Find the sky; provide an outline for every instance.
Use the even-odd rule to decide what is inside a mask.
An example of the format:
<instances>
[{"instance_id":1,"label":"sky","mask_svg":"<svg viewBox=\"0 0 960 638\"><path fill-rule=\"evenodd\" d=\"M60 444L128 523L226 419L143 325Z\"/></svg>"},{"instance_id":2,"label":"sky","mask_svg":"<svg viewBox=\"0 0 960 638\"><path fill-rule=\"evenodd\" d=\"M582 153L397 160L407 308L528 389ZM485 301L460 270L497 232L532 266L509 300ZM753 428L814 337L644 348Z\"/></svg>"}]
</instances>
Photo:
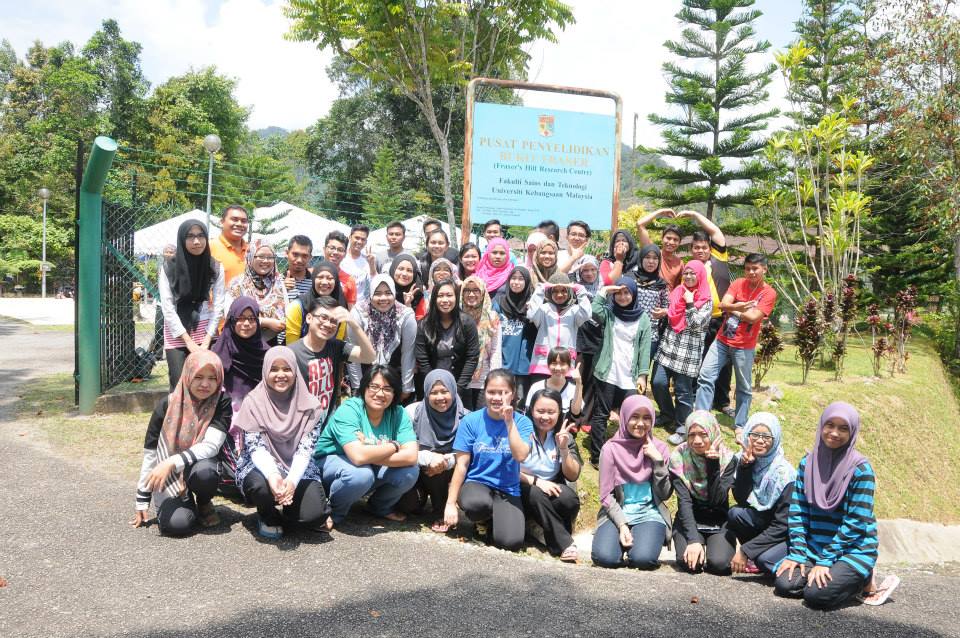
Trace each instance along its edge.
<instances>
[{"instance_id":1,"label":"sky","mask_svg":"<svg viewBox=\"0 0 960 638\"><path fill-rule=\"evenodd\" d=\"M290 24L282 13L283 2L266 0L9 0L0 0L0 37L9 40L21 58L36 38L49 46L68 39L80 48L108 17L117 19L124 37L144 45L141 59L145 74L153 86L193 68L215 65L219 71L239 79L236 95L240 103L252 109L248 123L253 129L276 125L290 130L307 127L326 114L338 91L324 72L332 56L308 43L295 43L282 39ZM674 17L680 6L680 0L569 0L577 22L558 34L558 42L532 45L529 81L608 90L619 94L623 101L623 141L629 144L633 134L633 113L638 113L637 142L653 146L659 141L659 130L646 122L647 113L666 113L664 98L667 86L660 67L669 55L662 42L680 37L680 24ZM765 63L772 62L772 51L784 48L793 38L793 24L800 17L801 0L757 0L756 7L765 13L756 24L757 33L773 45ZM566 100L553 94L529 93L523 97L528 105L603 112L610 109L610 101ZM779 77L770 87L775 106L782 106L783 91Z\"/></svg>"}]
</instances>

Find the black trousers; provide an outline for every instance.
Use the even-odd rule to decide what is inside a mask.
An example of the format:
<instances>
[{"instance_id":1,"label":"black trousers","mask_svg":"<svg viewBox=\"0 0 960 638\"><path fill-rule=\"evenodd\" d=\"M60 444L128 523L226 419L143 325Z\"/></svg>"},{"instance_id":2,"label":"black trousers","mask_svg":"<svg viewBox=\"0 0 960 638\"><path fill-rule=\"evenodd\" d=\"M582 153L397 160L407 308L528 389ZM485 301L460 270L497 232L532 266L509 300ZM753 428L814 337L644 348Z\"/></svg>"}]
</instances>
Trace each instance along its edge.
<instances>
[{"instance_id":1,"label":"black trousers","mask_svg":"<svg viewBox=\"0 0 960 638\"><path fill-rule=\"evenodd\" d=\"M167 349L164 351L168 367L168 377L171 393L178 383L180 379L185 361L189 353L186 347L181 348Z\"/></svg>"},{"instance_id":2,"label":"black trousers","mask_svg":"<svg viewBox=\"0 0 960 638\"><path fill-rule=\"evenodd\" d=\"M594 408L590 418L591 431L590 436L590 457L592 463L599 463L600 451L607 438L607 422L611 411L623 403L627 397L637 394L636 389L623 389L595 378L594 401Z\"/></svg>"},{"instance_id":3,"label":"black trousers","mask_svg":"<svg viewBox=\"0 0 960 638\"><path fill-rule=\"evenodd\" d=\"M214 458L201 460L184 470L184 480L187 490L183 498L167 497L157 504L157 516L159 529L162 535L181 536L190 533L197 520L196 507L208 504L216 493L220 477L218 460Z\"/></svg>"},{"instance_id":4,"label":"black trousers","mask_svg":"<svg viewBox=\"0 0 960 638\"><path fill-rule=\"evenodd\" d=\"M788 572L784 572L775 579L774 588L776 595L790 597L802 597L809 607L820 609L831 609L839 606L862 591L867 579L845 562L839 560L831 566L829 571L831 578L823 589L814 584L808 584L805 576L801 576L799 567L794 569L792 578L788 578ZM809 562L805 567L808 574L813 565Z\"/></svg>"},{"instance_id":5,"label":"black trousers","mask_svg":"<svg viewBox=\"0 0 960 638\"><path fill-rule=\"evenodd\" d=\"M581 366L581 374L583 389L583 404L581 422L588 415L592 414L595 401L595 388L597 381L593 374L595 353L588 353L578 352L578 359L577 363Z\"/></svg>"},{"instance_id":6,"label":"black trousers","mask_svg":"<svg viewBox=\"0 0 960 638\"><path fill-rule=\"evenodd\" d=\"M522 546L525 534L525 519L520 496L513 496L473 481L467 481L462 484L459 496L459 506L472 522L483 522L491 519L491 541L494 546L511 551L518 551Z\"/></svg>"},{"instance_id":7,"label":"black trousers","mask_svg":"<svg viewBox=\"0 0 960 638\"><path fill-rule=\"evenodd\" d=\"M401 498L395 507L397 511L409 514L422 511L429 498L433 515L442 519L449 490L449 484L453 474L453 468L434 476L427 476L422 467L416 485L405 494Z\"/></svg>"},{"instance_id":8,"label":"black trousers","mask_svg":"<svg viewBox=\"0 0 960 638\"><path fill-rule=\"evenodd\" d=\"M690 570L682 558L689 544L678 515L674 520L673 533L677 565L684 570L693 573L697 573L702 570L718 575L726 575L731 573L730 565L736 550L736 536L725 524L715 531L703 530L697 530L705 539L705 562L695 570Z\"/></svg>"},{"instance_id":9,"label":"black trousers","mask_svg":"<svg viewBox=\"0 0 960 638\"><path fill-rule=\"evenodd\" d=\"M280 526L284 521L312 525L325 520L331 512L328 500L322 485L319 481L302 479L295 490L292 504L283 507L282 515L277 509L274 496L265 477L258 469L253 469L244 479L243 486L246 497L256 506L259 516L265 525Z\"/></svg>"},{"instance_id":10,"label":"black trousers","mask_svg":"<svg viewBox=\"0 0 960 638\"><path fill-rule=\"evenodd\" d=\"M549 496L537 487L528 485L521 481L521 497L525 514L527 514L543 528L547 547L552 554L559 555L568 547L574 544L572 533L573 524L580 509L580 503L578 495L572 488L565 484L561 484L561 493L554 497Z\"/></svg>"},{"instance_id":11,"label":"black trousers","mask_svg":"<svg viewBox=\"0 0 960 638\"><path fill-rule=\"evenodd\" d=\"M728 361L721 369L719 374L715 382L715 389L712 409L717 410L721 410L730 406L730 395L732 379L732 361ZM715 340L723 324L723 317L711 319L705 338L701 361L704 359L710 347ZM696 394L696 381L694 384L694 394Z\"/></svg>"}]
</instances>

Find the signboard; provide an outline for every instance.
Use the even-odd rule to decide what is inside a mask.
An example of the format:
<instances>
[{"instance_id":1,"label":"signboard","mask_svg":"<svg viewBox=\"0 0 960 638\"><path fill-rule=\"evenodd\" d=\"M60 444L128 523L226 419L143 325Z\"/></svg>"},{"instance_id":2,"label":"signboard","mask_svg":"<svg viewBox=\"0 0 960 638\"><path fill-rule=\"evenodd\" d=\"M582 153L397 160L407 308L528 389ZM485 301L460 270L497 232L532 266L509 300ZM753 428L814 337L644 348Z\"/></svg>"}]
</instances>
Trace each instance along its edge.
<instances>
[{"instance_id":1,"label":"signboard","mask_svg":"<svg viewBox=\"0 0 960 638\"><path fill-rule=\"evenodd\" d=\"M472 91L468 91L467 145L465 155L464 225L477 224L490 219L497 219L507 225L534 226L543 220L552 219L562 227L574 220L585 220L595 229L610 229L616 218L619 184L619 164L620 100L615 94L590 90L487 79L477 79L470 83L492 84L527 89L574 94L614 99L617 109L616 116L562 110L473 102Z\"/></svg>"}]
</instances>

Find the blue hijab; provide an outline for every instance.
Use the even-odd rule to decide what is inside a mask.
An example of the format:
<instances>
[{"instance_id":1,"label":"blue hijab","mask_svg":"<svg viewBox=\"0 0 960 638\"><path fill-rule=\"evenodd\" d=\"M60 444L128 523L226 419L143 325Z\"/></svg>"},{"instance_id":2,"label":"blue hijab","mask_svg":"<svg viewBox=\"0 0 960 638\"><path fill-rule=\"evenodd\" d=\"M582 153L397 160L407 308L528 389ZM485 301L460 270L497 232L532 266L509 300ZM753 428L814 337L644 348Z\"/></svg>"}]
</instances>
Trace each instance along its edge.
<instances>
[{"instance_id":1,"label":"blue hijab","mask_svg":"<svg viewBox=\"0 0 960 638\"><path fill-rule=\"evenodd\" d=\"M770 510L775 505L784 489L796 480L796 471L786 458L781 445L782 429L778 418L770 412L758 412L751 416L744 427L742 436L745 443L751 431L756 427L762 425L767 427L774 438L770 450L765 456L756 456L753 465L753 488L748 498L748 504L760 511Z\"/></svg>"}]
</instances>

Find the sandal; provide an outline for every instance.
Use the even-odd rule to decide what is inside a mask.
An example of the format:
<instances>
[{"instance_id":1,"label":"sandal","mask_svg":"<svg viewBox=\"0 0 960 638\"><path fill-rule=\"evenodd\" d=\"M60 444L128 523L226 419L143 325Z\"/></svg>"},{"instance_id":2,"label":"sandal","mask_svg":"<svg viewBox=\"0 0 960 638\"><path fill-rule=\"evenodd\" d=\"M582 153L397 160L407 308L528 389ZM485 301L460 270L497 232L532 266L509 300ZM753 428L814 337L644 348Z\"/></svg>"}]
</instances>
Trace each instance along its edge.
<instances>
[{"instance_id":1,"label":"sandal","mask_svg":"<svg viewBox=\"0 0 960 638\"><path fill-rule=\"evenodd\" d=\"M571 545L561 552L560 559L563 562L577 563L579 555L576 545Z\"/></svg>"},{"instance_id":2,"label":"sandal","mask_svg":"<svg viewBox=\"0 0 960 638\"><path fill-rule=\"evenodd\" d=\"M889 597L902 581L897 575L888 575L882 582L879 587L871 592L863 592L858 598L863 604L873 606L879 606L885 603Z\"/></svg>"},{"instance_id":3,"label":"sandal","mask_svg":"<svg viewBox=\"0 0 960 638\"><path fill-rule=\"evenodd\" d=\"M430 528L432 532L444 534L448 532L451 526L447 524L441 519L436 521L432 524Z\"/></svg>"},{"instance_id":4,"label":"sandal","mask_svg":"<svg viewBox=\"0 0 960 638\"><path fill-rule=\"evenodd\" d=\"M405 522L407 518L407 515L399 512L389 512L382 517L391 521L398 522Z\"/></svg>"},{"instance_id":5,"label":"sandal","mask_svg":"<svg viewBox=\"0 0 960 638\"><path fill-rule=\"evenodd\" d=\"M204 528L209 528L217 526L222 522L212 503L212 502L197 507L197 514L200 525Z\"/></svg>"}]
</instances>

